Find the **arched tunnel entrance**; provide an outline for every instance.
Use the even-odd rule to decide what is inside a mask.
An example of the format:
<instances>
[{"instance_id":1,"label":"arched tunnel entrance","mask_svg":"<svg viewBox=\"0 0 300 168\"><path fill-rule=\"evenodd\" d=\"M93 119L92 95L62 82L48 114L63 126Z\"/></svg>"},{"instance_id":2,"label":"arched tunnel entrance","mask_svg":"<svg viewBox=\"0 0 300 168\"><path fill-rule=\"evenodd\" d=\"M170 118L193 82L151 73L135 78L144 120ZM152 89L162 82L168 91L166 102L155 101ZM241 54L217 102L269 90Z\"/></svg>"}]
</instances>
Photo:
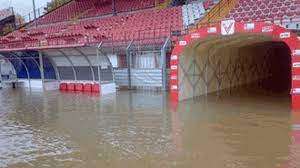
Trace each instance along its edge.
<instances>
[{"instance_id":1,"label":"arched tunnel entrance","mask_svg":"<svg viewBox=\"0 0 300 168\"><path fill-rule=\"evenodd\" d=\"M243 86L250 86L254 89L265 90L287 95L291 95L291 103L293 108L300 108L300 38L295 34L282 27L273 24L261 22L246 23L242 22L236 22L233 20L226 20L218 23L213 23L207 24L207 27L203 26L182 37L176 44L172 51L170 59L170 75L169 79L170 95L170 102L176 102L225 90L234 91L234 89Z\"/></svg>"},{"instance_id":2,"label":"arched tunnel entrance","mask_svg":"<svg viewBox=\"0 0 300 168\"><path fill-rule=\"evenodd\" d=\"M237 91L237 88L247 88L247 91L265 91L288 96L291 88L291 52L288 46L283 42L273 41L271 37L259 35L244 35L236 34L238 35L226 36L217 36L208 38L204 40L197 40L187 46L179 57L179 65L178 69L179 73L179 100L183 100L215 92L222 93L221 91L225 90L231 93Z\"/></svg>"}]
</instances>

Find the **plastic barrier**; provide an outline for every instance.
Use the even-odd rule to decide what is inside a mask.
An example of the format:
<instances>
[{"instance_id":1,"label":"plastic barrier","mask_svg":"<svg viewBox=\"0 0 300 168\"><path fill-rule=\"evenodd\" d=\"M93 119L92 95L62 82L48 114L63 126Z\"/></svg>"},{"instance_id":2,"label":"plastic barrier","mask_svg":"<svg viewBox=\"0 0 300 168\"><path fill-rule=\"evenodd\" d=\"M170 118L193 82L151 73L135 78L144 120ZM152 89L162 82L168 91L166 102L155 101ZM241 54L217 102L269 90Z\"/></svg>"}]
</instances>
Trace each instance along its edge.
<instances>
[{"instance_id":1,"label":"plastic barrier","mask_svg":"<svg viewBox=\"0 0 300 168\"><path fill-rule=\"evenodd\" d=\"M92 84L88 83L87 83L85 84L84 85L84 90L83 88L84 92L92 92Z\"/></svg>"},{"instance_id":2,"label":"plastic barrier","mask_svg":"<svg viewBox=\"0 0 300 168\"><path fill-rule=\"evenodd\" d=\"M98 84L93 84L92 87L92 92L95 93L100 93L101 89L100 90L100 85Z\"/></svg>"},{"instance_id":3,"label":"plastic barrier","mask_svg":"<svg viewBox=\"0 0 300 168\"><path fill-rule=\"evenodd\" d=\"M81 91L82 92L84 88L84 85L81 83L76 83L75 86L75 91Z\"/></svg>"},{"instance_id":4,"label":"plastic barrier","mask_svg":"<svg viewBox=\"0 0 300 168\"><path fill-rule=\"evenodd\" d=\"M75 91L75 83L68 83L67 86L67 90L70 91Z\"/></svg>"},{"instance_id":5,"label":"plastic barrier","mask_svg":"<svg viewBox=\"0 0 300 168\"><path fill-rule=\"evenodd\" d=\"M59 90L64 91L68 90L67 89L67 83L61 83L59 86Z\"/></svg>"},{"instance_id":6,"label":"plastic barrier","mask_svg":"<svg viewBox=\"0 0 300 168\"><path fill-rule=\"evenodd\" d=\"M61 83L59 87L61 91L72 91L85 92L96 93L100 93L101 91L100 85L96 83L95 84L89 83L84 83L86 84L80 83Z\"/></svg>"}]
</instances>

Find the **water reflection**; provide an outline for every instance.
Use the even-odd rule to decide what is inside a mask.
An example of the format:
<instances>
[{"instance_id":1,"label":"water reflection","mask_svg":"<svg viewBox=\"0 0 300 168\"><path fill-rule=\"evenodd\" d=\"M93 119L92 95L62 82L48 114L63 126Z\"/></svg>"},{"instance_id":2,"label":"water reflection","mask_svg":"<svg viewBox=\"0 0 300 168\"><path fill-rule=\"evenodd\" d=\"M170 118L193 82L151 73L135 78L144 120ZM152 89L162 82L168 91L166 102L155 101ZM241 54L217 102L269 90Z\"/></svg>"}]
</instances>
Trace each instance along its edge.
<instances>
[{"instance_id":1,"label":"water reflection","mask_svg":"<svg viewBox=\"0 0 300 168\"><path fill-rule=\"evenodd\" d=\"M123 91L119 92L115 95L111 95L100 98L96 95L72 93L47 92L20 90L0 90L0 101L1 105L0 116L0 167L88 167L190 167L231 168L235 167L242 168L271 168L276 167L293 168L299 166L299 155L300 151L299 144L299 114L290 111L289 98L285 96L265 96L261 94L239 92L239 95L223 96L210 95L206 98L200 98L195 101L191 100L180 103L175 107L167 101L167 95L155 92Z\"/></svg>"}]
</instances>

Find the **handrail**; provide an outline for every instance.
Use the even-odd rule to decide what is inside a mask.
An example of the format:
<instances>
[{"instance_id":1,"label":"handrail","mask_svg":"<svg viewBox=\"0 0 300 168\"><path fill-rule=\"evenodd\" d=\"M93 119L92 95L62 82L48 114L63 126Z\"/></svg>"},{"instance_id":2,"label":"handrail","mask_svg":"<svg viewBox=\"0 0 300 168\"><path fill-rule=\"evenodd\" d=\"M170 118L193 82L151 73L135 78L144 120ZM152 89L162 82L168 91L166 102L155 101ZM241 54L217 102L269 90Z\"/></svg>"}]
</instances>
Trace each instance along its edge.
<instances>
[{"instance_id":1,"label":"handrail","mask_svg":"<svg viewBox=\"0 0 300 168\"><path fill-rule=\"evenodd\" d=\"M164 0L166 1L162 3L158 3L156 7L158 8L156 9L163 9L167 7L168 7L168 5L173 1L171 0Z\"/></svg>"},{"instance_id":2,"label":"handrail","mask_svg":"<svg viewBox=\"0 0 300 168\"><path fill-rule=\"evenodd\" d=\"M222 20L226 15L230 12L237 2L237 0L219 0L221 1L217 4L207 13L205 15L199 22L200 23L196 24L196 27L199 27L199 24L201 27L201 23L208 23Z\"/></svg>"}]
</instances>

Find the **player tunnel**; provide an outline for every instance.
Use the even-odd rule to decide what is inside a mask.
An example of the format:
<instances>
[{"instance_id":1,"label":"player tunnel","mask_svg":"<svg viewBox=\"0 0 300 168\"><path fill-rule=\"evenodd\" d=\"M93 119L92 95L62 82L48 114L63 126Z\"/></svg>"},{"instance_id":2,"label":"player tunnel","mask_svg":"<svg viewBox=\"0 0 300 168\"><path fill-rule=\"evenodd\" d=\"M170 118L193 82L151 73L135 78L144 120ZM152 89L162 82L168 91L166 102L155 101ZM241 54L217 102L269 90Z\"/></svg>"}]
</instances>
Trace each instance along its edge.
<instances>
[{"instance_id":1,"label":"player tunnel","mask_svg":"<svg viewBox=\"0 0 300 168\"><path fill-rule=\"evenodd\" d=\"M245 90L250 91L254 90L257 91L261 90L270 92L283 94L288 96L291 88L291 52L289 47L285 42L275 41L270 37L261 35L245 34L235 34L237 35L225 36L214 36L201 40L197 40L185 47L185 48L179 57L178 69L179 89L179 96L180 100L183 100L216 92L223 93L239 92L242 87Z\"/></svg>"},{"instance_id":2,"label":"player tunnel","mask_svg":"<svg viewBox=\"0 0 300 168\"><path fill-rule=\"evenodd\" d=\"M226 20L218 23L209 24L194 30L183 37L178 41L172 51L170 59L170 75L169 79L170 95L170 101L175 102L226 90L234 91L238 92L237 88L244 86L249 86L256 89L271 91L274 93L285 93L286 96L291 95L293 108L300 107L300 68L300 41L296 34L289 31L284 28L270 23L258 22L247 23L241 22L236 22L233 20Z\"/></svg>"}]
</instances>

